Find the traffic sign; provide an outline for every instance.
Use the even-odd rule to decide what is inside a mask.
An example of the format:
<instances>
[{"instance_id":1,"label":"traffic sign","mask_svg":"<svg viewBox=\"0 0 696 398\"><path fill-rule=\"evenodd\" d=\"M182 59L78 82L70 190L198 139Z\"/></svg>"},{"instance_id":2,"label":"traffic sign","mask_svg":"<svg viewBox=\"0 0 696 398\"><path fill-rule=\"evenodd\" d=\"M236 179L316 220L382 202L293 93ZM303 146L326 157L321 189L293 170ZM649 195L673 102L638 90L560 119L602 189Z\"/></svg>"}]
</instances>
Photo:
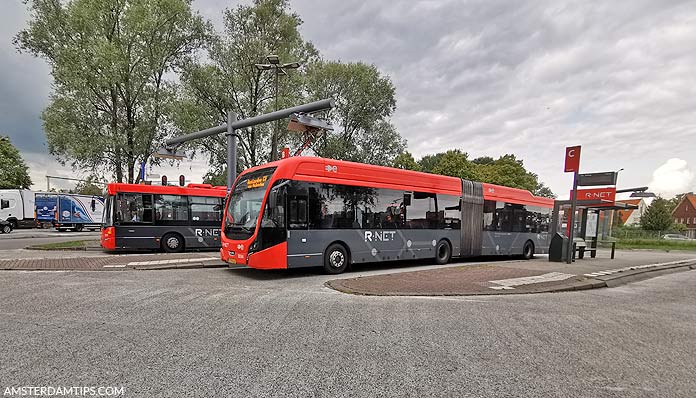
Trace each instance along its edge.
<instances>
[{"instance_id":1,"label":"traffic sign","mask_svg":"<svg viewBox=\"0 0 696 398\"><path fill-rule=\"evenodd\" d=\"M580 160L581 146L574 146L572 147L567 147L566 150L565 163L565 167L564 172L578 172L579 170Z\"/></svg>"}]
</instances>

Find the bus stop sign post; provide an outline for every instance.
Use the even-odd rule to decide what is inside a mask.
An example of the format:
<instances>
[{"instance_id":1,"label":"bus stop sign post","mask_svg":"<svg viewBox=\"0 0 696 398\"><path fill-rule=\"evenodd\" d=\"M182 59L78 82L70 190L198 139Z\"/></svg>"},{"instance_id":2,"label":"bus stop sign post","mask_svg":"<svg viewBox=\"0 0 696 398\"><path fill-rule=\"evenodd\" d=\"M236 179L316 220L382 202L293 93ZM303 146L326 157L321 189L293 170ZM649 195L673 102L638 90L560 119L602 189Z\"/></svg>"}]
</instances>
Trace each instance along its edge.
<instances>
[{"instance_id":1,"label":"bus stop sign post","mask_svg":"<svg viewBox=\"0 0 696 398\"><path fill-rule=\"evenodd\" d=\"M571 264L574 253L573 252L574 230L574 223L577 201L578 174L580 162L581 146L566 147L565 167L564 172L573 172L573 188L571 196L571 210L568 216L568 227L569 231L568 235L567 253L566 251L567 258L566 260L567 264Z\"/></svg>"},{"instance_id":2,"label":"bus stop sign post","mask_svg":"<svg viewBox=\"0 0 696 398\"><path fill-rule=\"evenodd\" d=\"M227 187L229 191L236 177L236 141L237 135L235 131L241 129L268 122L283 119L293 114L310 113L330 109L336 104L330 98L310 103L288 108L265 114L241 120L234 121L236 115L232 112L228 112L228 120L226 124L221 125L189 134L167 140L164 144L167 149L171 150L184 143L193 140L219 134L225 132L227 136L227 165L228 169L227 182Z\"/></svg>"}]
</instances>

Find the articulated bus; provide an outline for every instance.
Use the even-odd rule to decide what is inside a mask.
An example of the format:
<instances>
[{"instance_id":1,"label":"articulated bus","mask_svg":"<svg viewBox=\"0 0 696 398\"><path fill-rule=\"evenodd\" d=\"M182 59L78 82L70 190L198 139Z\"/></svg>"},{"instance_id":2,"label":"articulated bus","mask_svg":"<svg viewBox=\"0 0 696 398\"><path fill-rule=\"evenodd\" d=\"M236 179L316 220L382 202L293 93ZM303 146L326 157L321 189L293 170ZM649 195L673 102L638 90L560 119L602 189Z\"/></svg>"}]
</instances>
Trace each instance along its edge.
<instances>
[{"instance_id":1,"label":"articulated bus","mask_svg":"<svg viewBox=\"0 0 696 398\"><path fill-rule=\"evenodd\" d=\"M515 255L530 259L536 253L547 253L549 244L549 229L553 200L534 196L528 191L413 171L312 157L292 157L246 170L237 179L226 204L223 226L221 259L229 264L264 269L322 266L327 273L339 273L356 263L432 258L438 264L447 263L451 257L471 257L485 255Z\"/></svg>"},{"instance_id":2,"label":"articulated bus","mask_svg":"<svg viewBox=\"0 0 696 398\"><path fill-rule=\"evenodd\" d=\"M106 250L133 249L160 249L166 252L180 252L186 249L220 248L220 230L222 223L222 208L227 187L214 187L208 184L190 184L185 187L116 183L107 184L107 194L104 218L101 234L101 246Z\"/></svg>"}]
</instances>

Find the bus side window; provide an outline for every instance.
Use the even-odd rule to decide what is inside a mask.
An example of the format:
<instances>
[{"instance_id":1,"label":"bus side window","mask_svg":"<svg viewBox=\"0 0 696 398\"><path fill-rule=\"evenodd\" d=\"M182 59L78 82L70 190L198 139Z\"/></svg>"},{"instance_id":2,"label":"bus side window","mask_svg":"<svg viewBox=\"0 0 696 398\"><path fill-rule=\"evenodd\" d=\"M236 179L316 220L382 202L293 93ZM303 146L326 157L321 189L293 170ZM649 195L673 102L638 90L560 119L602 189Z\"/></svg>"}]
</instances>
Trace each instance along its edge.
<instances>
[{"instance_id":1,"label":"bus side window","mask_svg":"<svg viewBox=\"0 0 696 398\"><path fill-rule=\"evenodd\" d=\"M298 195L288 195L288 225L289 229L307 229L308 224L307 213L307 197Z\"/></svg>"}]
</instances>

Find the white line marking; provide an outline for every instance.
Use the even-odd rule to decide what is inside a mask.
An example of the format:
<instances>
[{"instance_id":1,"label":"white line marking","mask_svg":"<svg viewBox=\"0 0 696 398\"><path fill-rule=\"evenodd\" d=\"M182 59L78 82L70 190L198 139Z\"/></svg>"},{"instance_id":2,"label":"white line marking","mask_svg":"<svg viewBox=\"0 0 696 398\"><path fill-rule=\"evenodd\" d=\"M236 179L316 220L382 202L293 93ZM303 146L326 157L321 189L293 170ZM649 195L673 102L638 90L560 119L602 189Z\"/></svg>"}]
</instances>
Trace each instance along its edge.
<instances>
[{"instance_id":1,"label":"white line marking","mask_svg":"<svg viewBox=\"0 0 696 398\"><path fill-rule=\"evenodd\" d=\"M102 267L107 268L124 268L127 266L124 264L122 265L105 265Z\"/></svg>"},{"instance_id":2,"label":"white line marking","mask_svg":"<svg viewBox=\"0 0 696 398\"><path fill-rule=\"evenodd\" d=\"M617 269L613 269L584 274L584 276L594 277L599 276L605 276L628 271L632 271L657 267L670 265L674 265L691 262L696 260L696 259L690 259L688 260L680 260L669 262L652 264L648 264L635 266L630 266L622 268Z\"/></svg>"},{"instance_id":3,"label":"white line marking","mask_svg":"<svg viewBox=\"0 0 696 398\"><path fill-rule=\"evenodd\" d=\"M501 286L490 287L491 289L500 290L505 290L514 289L513 286L517 286L531 284L564 280L575 276L576 275L552 272L537 276L515 278L500 280L488 281Z\"/></svg>"},{"instance_id":4,"label":"white line marking","mask_svg":"<svg viewBox=\"0 0 696 398\"><path fill-rule=\"evenodd\" d=\"M143 261L141 262L131 262L126 265L130 266L156 265L172 264L187 263L191 263L204 261L219 260L219 257L205 257L203 258L182 259L166 260Z\"/></svg>"}]
</instances>

